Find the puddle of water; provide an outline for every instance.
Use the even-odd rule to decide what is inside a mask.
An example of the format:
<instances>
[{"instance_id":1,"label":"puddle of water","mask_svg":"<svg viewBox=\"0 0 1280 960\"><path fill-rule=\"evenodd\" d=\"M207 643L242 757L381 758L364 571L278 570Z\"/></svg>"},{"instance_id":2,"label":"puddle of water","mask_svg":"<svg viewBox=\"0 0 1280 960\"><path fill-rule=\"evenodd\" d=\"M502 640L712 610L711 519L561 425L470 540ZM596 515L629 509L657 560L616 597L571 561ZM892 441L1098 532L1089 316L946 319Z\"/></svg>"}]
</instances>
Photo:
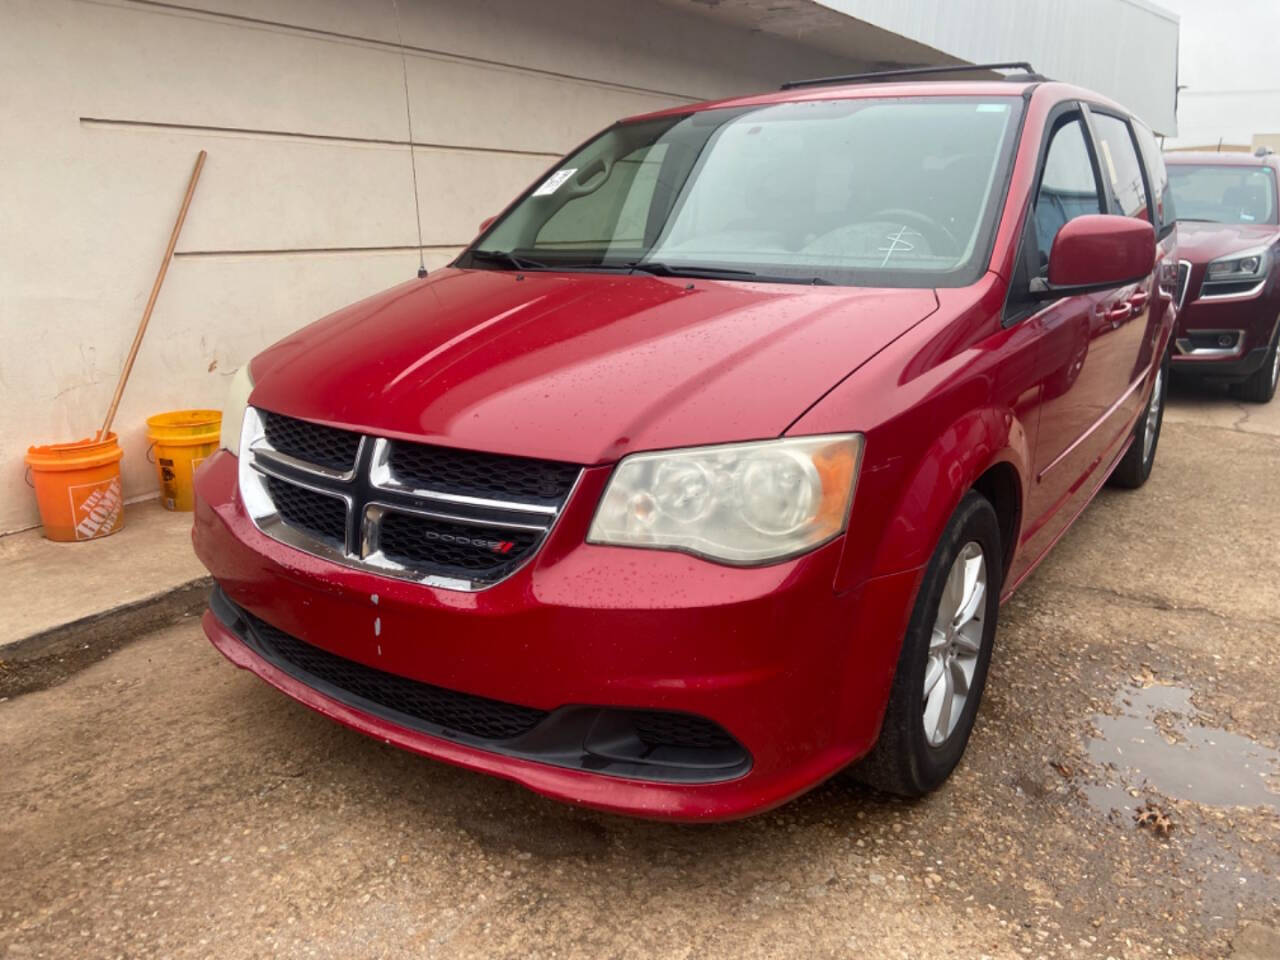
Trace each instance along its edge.
<instances>
[{"instance_id":1,"label":"puddle of water","mask_svg":"<svg viewBox=\"0 0 1280 960\"><path fill-rule=\"evenodd\" d=\"M1274 791L1268 781L1280 775L1280 751L1271 750L1240 735L1195 724L1190 690L1175 686L1153 685L1143 688L1126 688L1118 695L1119 715L1097 715L1092 719L1101 736L1086 743L1090 758L1104 768L1105 783L1083 785L1091 804L1105 812L1113 808L1133 809L1143 801L1130 795L1128 789L1153 789L1166 796L1212 806L1270 806L1280 809L1280 792ZM1170 744L1155 720L1160 715L1163 727L1178 741Z\"/></svg>"}]
</instances>

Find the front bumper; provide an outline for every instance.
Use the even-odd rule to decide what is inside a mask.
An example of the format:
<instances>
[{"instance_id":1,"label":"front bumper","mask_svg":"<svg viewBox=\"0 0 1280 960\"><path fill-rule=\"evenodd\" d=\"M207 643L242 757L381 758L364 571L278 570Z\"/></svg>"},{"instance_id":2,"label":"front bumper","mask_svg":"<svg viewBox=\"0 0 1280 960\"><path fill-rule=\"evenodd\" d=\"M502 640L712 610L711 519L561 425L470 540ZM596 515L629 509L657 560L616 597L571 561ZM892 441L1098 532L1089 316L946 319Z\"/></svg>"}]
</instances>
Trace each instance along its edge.
<instances>
[{"instance_id":1,"label":"front bumper","mask_svg":"<svg viewBox=\"0 0 1280 960\"><path fill-rule=\"evenodd\" d=\"M215 646L232 660L308 706L369 735L431 757L511 779L545 795L601 809L653 817L699 820L734 818L776 806L823 780L869 749L875 741L920 571L885 576L839 595L833 588L842 540L795 560L764 568L730 569L681 554L586 545L585 532L608 470L588 470L552 534L531 563L490 589L468 594L397 580L339 566L269 539L254 527L236 492L236 458L219 451L198 473L194 545L231 605L205 615L204 628ZM556 714L587 708L664 711L706 718L729 733L750 759L709 782L684 782L589 770L562 751L542 762L520 751L484 746L441 730L417 729L280 667L237 625L236 609L338 658L437 688Z\"/></svg>"},{"instance_id":2,"label":"front bumper","mask_svg":"<svg viewBox=\"0 0 1280 960\"><path fill-rule=\"evenodd\" d=\"M1171 361L1174 369L1180 372L1225 380L1242 380L1253 374L1266 362L1268 349L1275 335L1280 314L1280 283L1273 277L1258 292L1238 297L1204 298L1199 286L1204 267L1198 266L1192 269L1190 284L1196 295L1179 310Z\"/></svg>"}]
</instances>

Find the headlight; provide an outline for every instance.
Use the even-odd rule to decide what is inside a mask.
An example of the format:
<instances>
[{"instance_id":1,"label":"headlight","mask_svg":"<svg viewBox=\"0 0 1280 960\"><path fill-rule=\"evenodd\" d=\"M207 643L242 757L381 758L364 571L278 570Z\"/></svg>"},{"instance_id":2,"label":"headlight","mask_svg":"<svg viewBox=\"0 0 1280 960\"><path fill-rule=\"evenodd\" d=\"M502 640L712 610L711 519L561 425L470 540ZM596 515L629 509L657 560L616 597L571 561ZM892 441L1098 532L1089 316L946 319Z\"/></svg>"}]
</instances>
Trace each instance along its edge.
<instances>
[{"instance_id":1,"label":"headlight","mask_svg":"<svg viewBox=\"0 0 1280 960\"><path fill-rule=\"evenodd\" d=\"M834 537L845 529L862 454L863 437L857 434L794 438L636 454L622 459L610 480L586 539L591 543L676 550L735 565L765 564L803 553Z\"/></svg>"},{"instance_id":2,"label":"headlight","mask_svg":"<svg viewBox=\"0 0 1280 960\"><path fill-rule=\"evenodd\" d=\"M1246 281L1260 278L1266 274L1268 266L1268 257L1266 248L1259 248L1254 250L1244 251L1213 261L1207 265L1206 282L1227 282Z\"/></svg>"},{"instance_id":3,"label":"headlight","mask_svg":"<svg viewBox=\"0 0 1280 960\"><path fill-rule=\"evenodd\" d=\"M254 386L249 364L245 363L234 374L229 386L227 398L222 411L220 446L238 456L243 422L249 398Z\"/></svg>"}]
</instances>

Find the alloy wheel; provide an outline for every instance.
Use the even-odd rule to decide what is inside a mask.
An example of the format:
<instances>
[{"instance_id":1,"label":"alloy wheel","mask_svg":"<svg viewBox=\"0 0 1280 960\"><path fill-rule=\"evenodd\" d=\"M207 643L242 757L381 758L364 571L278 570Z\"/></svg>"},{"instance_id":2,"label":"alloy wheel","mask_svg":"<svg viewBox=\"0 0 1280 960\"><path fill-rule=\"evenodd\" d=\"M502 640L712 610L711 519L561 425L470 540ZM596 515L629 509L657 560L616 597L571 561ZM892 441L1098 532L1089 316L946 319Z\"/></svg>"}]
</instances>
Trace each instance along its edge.
<instances>
[{"instance_id":1,"label":"alloy wheel","mask_svg":"<svg viewBox=\"0 0 1280 960\"><path fill-rule=\"evenodd\" d=\"M979 543L970 540L958 553L948 574L940 600L930 641L923 688L923 723L927 741L934 747L942 745L957 727L976 672L983 637L988 583L985 555Z\"/></svg>"},{"instance_id":2,"label":"alloy wheel","mask_svg":"<svg viewBox=\"0 0 1280 960\"><path fill-rule=\"evenodd\" d=\"M1152 456L1159 429L1163 395L1164 368L1158 367L1146 418L1143 445L1143 454L1144 462L1149 460Z\"/></svg>"}]
</instances>

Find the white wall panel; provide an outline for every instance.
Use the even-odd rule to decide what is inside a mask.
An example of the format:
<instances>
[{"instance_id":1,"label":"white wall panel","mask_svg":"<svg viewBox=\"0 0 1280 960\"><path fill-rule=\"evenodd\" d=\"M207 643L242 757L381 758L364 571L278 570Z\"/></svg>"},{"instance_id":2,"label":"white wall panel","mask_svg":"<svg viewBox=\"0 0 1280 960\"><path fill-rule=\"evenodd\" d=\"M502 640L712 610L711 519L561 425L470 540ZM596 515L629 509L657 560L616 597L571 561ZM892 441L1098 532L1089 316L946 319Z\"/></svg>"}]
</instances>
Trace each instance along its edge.
<instances>
[{"instance_id":1,"label":"white wall panel","mask_svg":"<svg viewBox=\"0 0 1280 960\"><path fill-rule=\"evenodd\" d=\"M815 0L830 9L906 36L942 52L974 63L1025 60L1050 77L1083 85L1115 99L1139 115L1159 132L1172 135L1177 132L1175 105L1179 19L1149 0L890 0Z\"/></svg>"},{"instance_id":2,"label":"white wall panel","mask_svg":"<svg viewBox=\"0 0 1280 960\"><path fill-rule=\"evenodd\" d=\"M116 424L123 440L126 494L139 495L155 488L145 456L144 418L167 409L220 405L229 372L280 336L338 307L412 276L417 265L401 74L390 0L201 0L187 4L119 0L0 0L0 396L0 532L35 523L34 501L23 482L21 457L27 445L89 436L101 421L155 272L197 150L209 150L208 163ZM413 110L417 158L428 266L445 264L485 217L496 212L561 153L617 117L694 99L769 88L789 76L848 70L858 65L789 41L733 29L653 3L622 0L401 0Z\"/></svg>"},{"instance_id":3,"label":"white wall panel","mask_svg":"<svg viewBox=\"0 0 1280 960\"><path fill-rule=\"evenodd\" d=\"M96 219L104 233L114 233L142 200L168 178L180 192L184 168L202 146L210 154L178 248L180 252L251 250L265 251L406 246L416 244L408 147L349 142L96 125L84 130L87 171L97 185ZM420 148L415 151L426 244L456 246L470 241L480 220L497 211L555 161L556 154L533 155Z\"/></svg>"}]
</instances>

